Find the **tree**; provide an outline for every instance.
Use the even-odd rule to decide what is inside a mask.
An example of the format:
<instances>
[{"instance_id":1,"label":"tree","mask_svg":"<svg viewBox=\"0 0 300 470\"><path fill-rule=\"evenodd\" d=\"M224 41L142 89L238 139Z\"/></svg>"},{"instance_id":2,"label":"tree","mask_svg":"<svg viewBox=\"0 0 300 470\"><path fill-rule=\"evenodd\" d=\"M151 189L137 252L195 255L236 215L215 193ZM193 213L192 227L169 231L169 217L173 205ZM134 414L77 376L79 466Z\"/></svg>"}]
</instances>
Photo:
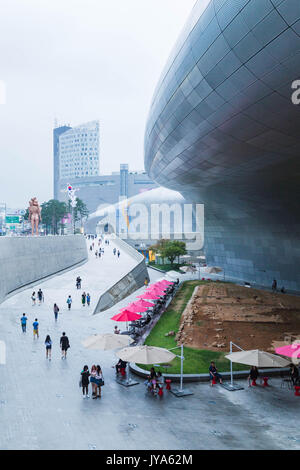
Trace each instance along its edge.
<instances>
[{"instance_id":1,"label":"tree","mask_svg":"<svg viewBox=\"0 0 300 470\"><path fill-rule=\"evenodd\" d=\"M159 239L156 244L149 247L149 252L150 250L152 251L156 254L160 254L163 259L163 263L164 261L164 256L163 254L165 245L168 243L168 240L164 239Z\"/></svg>"},{"instance_id":2,"label":"tree","mask_svg":"<svg viewBox=\"0 0 300 470\"><path fill-rule=\"evenodd\" d=\"M89 212L86 205L82 200L77 197L76 198L76 206L74 207L71 206L71 202L69 199L68 206L68 210L72 215L73 229L73 233L75 233L76 229L76 224L80 219L81 227L83 224L83 219L88 217Z\"/></svg>"},{"instance_id":3,"label":"tree","mask_svg":"<svg viewBox=\"0 0 300 470\"><path fill-rule=\"evenodd\" d=\"M53 199L52 199L47 202L44 202L41 206L41 214L42 222L46 228L46 233L58 234L58 229L62 227L63 225L61 221L66 215L68 211L66 203Z\"/></svg>"},{"instance_id":4,"label":"tree","mask_svg":"<svg viewBox=\"0 0 300 470\"><path fill-rule=\"evenodd\" d=\"M163 258L168 258L172 266L174 263L175 258L186 254L186 246L185 242L177 241L178 240L174 240L172 241L168 241L165 243L163 245L160 252Z\"/></svg>"}]
</instances>

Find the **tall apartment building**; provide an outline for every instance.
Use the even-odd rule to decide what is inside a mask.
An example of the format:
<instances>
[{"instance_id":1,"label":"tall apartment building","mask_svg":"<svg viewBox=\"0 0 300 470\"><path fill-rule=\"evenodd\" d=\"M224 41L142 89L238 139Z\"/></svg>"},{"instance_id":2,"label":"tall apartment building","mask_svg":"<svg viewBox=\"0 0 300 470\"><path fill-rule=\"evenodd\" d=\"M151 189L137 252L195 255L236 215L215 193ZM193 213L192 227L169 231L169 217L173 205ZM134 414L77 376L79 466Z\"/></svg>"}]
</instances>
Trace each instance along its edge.
<instances>
[{"instance_id":1,"label":"tall apartment building","mask_svg":"<svg viewBox=\"0 0 300 470\"><path fill-rule=\"evenodd\" d=\"M99 121L93 121L74 127L64 126L54 129L54 144L53 148L54 156L54 198L59 200L59 181L62 179L72 179L94 177L99 175Z\"/></svg>"}]
</instances>

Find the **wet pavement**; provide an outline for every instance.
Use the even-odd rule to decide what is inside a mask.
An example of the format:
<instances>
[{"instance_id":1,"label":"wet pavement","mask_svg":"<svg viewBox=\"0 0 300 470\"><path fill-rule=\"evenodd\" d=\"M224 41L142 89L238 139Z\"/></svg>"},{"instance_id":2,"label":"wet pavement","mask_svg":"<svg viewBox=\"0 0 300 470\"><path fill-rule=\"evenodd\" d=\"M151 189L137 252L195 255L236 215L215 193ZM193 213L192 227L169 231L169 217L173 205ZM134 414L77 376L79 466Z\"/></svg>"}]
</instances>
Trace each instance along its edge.
<instances>
[{"instance_id":1,"label":"wet pavement","mask_svg":"<svg viewBox=\"0 0 300 470\"><path fill-rule=\"evenodd\" d=\"M163 398L155 397L146 391L142 379L137 377L138 385L126 388L116 383L113 365L118 361L113 351L90 351L81 346L81 340L94 333L112 332L115 323L109 319L144 290L140 289L111 309L92 317L91 313L97 296L124 275L136 262L123 252L118 260L112 253L113 245L112 241L101 260L96 259L94 253L90 254L88 263L22 292L9 299L0 306L0 339L6 343L6 365L0 365L0 449L80 449L87 450L116 449L183 449L300 449L300 433L298 425L300 414L300 399L294 396L293 391L282 389L280 379L271 379L269 388L256 387L248 388L245 381L239 381L245 388L240 391L230 392L217 385L211 388L209 384L188 384L195 395L179 398L165 391ZM105 382L101 400L83 399L79 379L83 364L90 366L95 363L102 366ZM62 331L66 332L71 344L66 361L61 359L59 341ZM31 306L31 293L40 287L44 290L45 302L41 305ZM52 337L52 361L46 360L44 343L47 333ZM32 323L37 316L40 324L40 336L38 340L33 340ZM81 307L81 295L83 291L91 293L91 307ZM20 318L24 311L28 318L27 333L21 333ZM53 305L55 301L60 309L58 321L54 322ZM71 312L67 310L66 298L71 293L73 300ZM75 281L78 274L83 280L82 289L77 291ZM151 282L161 277L161 273L150 270Z\"/></svg>"}]
</instances>

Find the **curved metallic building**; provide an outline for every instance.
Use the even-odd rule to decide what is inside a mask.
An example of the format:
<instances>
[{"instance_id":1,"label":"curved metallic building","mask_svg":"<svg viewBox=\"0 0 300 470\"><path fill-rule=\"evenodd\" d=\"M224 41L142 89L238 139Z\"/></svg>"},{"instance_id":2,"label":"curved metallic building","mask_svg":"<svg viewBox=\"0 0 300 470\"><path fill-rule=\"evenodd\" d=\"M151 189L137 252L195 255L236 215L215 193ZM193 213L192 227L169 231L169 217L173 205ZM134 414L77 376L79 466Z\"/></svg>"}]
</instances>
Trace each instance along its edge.
<instances>
[{"instance_id":1,"label":"curved metallic building","mask_svg":"<svg viewBox=\"0 0 300 470\"><path fill-rule=\"evenodd\" d=\"M155 92L146 129L145 144L145 166L149 176L162 185L181 192L186 199L205 204L205 248L207 259L210 264L223 266L227 275L260 285L270 286L274 278L287 289L300 292L300 107L292 103L292 82L300 78L300 0L198 0L168 62Z\"/></svg>"}]
</instances>

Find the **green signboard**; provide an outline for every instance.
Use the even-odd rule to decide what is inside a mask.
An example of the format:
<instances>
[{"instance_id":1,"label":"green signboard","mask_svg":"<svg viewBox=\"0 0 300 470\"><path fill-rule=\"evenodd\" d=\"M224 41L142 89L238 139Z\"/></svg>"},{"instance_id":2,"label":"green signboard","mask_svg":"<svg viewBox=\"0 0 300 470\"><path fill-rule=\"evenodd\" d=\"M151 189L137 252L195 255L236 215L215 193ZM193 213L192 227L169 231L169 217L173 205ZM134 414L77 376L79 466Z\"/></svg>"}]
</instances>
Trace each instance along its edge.
<instances>
[{"instance_id":1,"label":"green signboard","mask_svg":"<svg viewBox=\"0 0 300 470\"><path fill-rule=\"evenodd\" d=\"M20 221L21 217L19 216L6 216L6 220L5 218L7 224L13 224L20 223Z\"/></svg>"}]
</instances>

